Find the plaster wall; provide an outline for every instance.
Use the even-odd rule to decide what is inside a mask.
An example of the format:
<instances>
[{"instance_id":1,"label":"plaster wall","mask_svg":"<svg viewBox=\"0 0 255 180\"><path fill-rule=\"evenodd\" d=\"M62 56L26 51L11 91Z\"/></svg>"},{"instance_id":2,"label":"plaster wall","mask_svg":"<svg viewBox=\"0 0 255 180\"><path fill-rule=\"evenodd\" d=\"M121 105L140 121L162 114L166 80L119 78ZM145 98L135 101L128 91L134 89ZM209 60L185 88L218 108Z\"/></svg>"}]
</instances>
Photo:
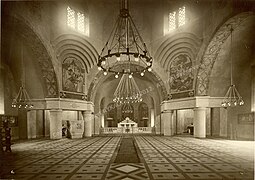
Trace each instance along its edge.
<instances>
[{"instance_id":1,"label":"plaster wall","mask_svg":"<svg viewBox=\"0 0 255 180\"><path fill-rule=\"evenodd\" d=\"M254 57L254 43L252 35L255 27L254 21L254 17L250 17L240 26L233 32L232 52L233 72L233 82L245 102L244 106L239 106L235 107L227 108L227 116L221 116L228 119L220 119L220 121L225 122L227 121L227 124L223 123L220 125L224 125L228 127L220 127L227 130L227 134L228 138L233 139L254 139L254 123L244 123L239 121L238 117L242 115L242 114L251 113L252 93L252 61L255 61L250 57ZM218 56L218 58L214 64L210 78L209 93L210 96L215 96L217 97L224 96L228 89L230 84L230 68L231 64L230 57L230 38L228 38Z\"/></svg>"}]
</instances>

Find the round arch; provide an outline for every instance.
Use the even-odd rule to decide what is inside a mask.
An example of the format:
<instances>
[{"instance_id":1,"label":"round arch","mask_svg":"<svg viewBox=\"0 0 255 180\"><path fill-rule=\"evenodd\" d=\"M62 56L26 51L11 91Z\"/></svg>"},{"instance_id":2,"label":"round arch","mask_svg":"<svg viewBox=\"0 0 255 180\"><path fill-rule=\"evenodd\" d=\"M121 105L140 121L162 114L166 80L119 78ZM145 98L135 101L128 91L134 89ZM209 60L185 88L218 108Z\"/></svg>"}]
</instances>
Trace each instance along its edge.
<instances>
[{"instance_id":1,"label":"round arch","mask_svg":"<svg viewBox=\"0 0 255 180\"><path fill-rule=\"evenodd\" d=\"M244 21L249 17L254 15L253 13L249 12L243 12L232 17L225 22L220 26L217 29L212 38L205 51L198 69L196 79L196 88L195 86L196 95L208 95L209 79L213 66L218 56L219 52L222 48L222 46L227 39L230 35L229 25L231 25L234 30Z\"/></svg>"},{"instance_id":2,"label":"round arch","mask_svg":"<svg viewBox=\"0 0 255 180\"><path fill-rule=\"evenodd\" d=\"M2 27L9 31L4 33L9 34L11 31L19 35L28 48L32 51L36 58L36 66L41 72L43 84L44 92L44 96L47 97L58 97L58 82L53 64L53 57L47 47L48 47L47 43L44 42L40 36L35 30L30 23L21 17L15 16L16 17L7 15L5 20L2 25ZM8 37L8 35L5 36ZM3 33L4 29L2 32Z\"/></svg>"}]
</instances>

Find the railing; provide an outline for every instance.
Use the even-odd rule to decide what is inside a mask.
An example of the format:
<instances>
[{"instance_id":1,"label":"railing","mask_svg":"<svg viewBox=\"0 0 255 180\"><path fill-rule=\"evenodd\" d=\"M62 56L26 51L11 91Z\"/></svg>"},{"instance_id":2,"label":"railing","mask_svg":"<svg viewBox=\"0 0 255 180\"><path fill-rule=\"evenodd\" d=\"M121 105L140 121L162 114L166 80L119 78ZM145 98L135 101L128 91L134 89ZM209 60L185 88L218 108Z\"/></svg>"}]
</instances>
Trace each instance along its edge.
<instances>
[{"instance_id":1,"label":"railing","mask_svg":"<svg viewBox=\"0 0 255 180\"><path fill-rule=\"evenodd\" d=\"M122 127L108 127L104 128L101 128L100 131L101 134L121 134L128 133L133 134L131 133L136 134L149 134L154 133L154 128L152 127L128 127L130 128Z\"/></svg>"}]
</instances>

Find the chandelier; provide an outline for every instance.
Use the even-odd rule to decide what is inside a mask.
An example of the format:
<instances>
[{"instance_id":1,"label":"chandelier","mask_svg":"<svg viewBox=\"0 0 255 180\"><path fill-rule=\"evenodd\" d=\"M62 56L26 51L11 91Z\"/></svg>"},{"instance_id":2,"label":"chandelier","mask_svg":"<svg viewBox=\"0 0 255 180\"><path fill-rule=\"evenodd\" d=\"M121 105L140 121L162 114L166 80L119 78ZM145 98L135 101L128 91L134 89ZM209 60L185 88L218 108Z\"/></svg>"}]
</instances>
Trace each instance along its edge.
<instances>
[{"instance_id":1,"label":"chandelier","mask_svg":"<svg viewBox=\"0 0 255 180\"><path fill-rule=\"evenodd\" d=\"M131 105L132 104L127 103L129 104L124 104L122 108L122 113L126 114L133 113L133 109Z\"/></svg>"},{"instance_id":2,"label":"chandelier","mask_svg":"<svg viewBox=\"0 0 255 180\"><path fill-rule=\"evenodd\" d=\"M12 103L12 107L15 108L33 108L33 105L29 96L25 88L25 71L22 71L21 75L22 76L21 81L22 84L20 88L19 89L17 96L13 99ZM22 56L21 65L22 70L23 70L24 66L23 61L23 44L22 42L21 58Z\"/></svg>"},{"instance_id":3,"label":"chandelier","mask_svg":"<svg viewBox=\"0 0 255 180\"><path fill-rule=\"evenodd\" d=\"M242 98L236 88L234 84L233 83L233 75L232 54L232 37L233 29L231 25L230 32L231 39L230 54L230 64L231 62L230 69L231 73L230 71L231 84L221 104L223 108L224 107L231 106L244 105L244 102Z\"/></svg>"},{"instance_id":4,"label":"chandelier","mask_svg":"<svg viewBox=\"0 0 255 180\"><path fill-rule=\"evenodd\" d=\"M126 73L124 73L121 78L119 83L114 93L114 97L113 101L118 104L125 104L141 102L142 100L141 96L142 96L136 83L134 79L130 74Z\"/></svg>"},{"instance_id":5,"label":"chandelier","mask_svg":"<svg viewBox=\"0 0 255 180\"><path fill-rule=\"evenodd\" d=\"M145 43L139 33L129 13L128 4L128 0L120 0L120 13L115 24L111 33L100 54L98 58L98 70L102 70L104 75L106 75L109 73L114 73L116 78L118 78L120 74L128 74L132 76L133 74L137 73L143 76L146 71L152 72L152 62L153 60L148 51ZM137 65L131 67L131 63L132 64ZM130 71L126 71L127 68Z\"/></svg>"}]
</instances>

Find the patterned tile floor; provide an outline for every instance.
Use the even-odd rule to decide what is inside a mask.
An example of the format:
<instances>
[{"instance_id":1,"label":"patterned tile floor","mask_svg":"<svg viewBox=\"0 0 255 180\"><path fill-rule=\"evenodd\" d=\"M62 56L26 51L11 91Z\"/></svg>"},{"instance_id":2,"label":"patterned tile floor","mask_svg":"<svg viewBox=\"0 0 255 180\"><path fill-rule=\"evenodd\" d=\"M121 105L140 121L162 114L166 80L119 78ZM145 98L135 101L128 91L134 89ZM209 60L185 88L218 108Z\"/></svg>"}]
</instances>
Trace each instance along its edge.
<instances>
[{"instance_id":1,"label":"patterned tile floor","mask_svg":"<svg viewBox=\"0 0 255 180\"><path fill-rule=\"evenodd\" d=\"M217 179L241 179L254 179L254 142L248 141L237 141L214 139L198 139L190 137L137 136L134 136L138 156L140 159L140 163L114 163L123 136L94 137L76 140L67 139L55 140L33 140L17 143L12 146L12 153L4 153L0 160L0 179L11 179L56 180L54 179L89 180L105 179L114 180L130 180L157 179L161 180L180 179L198 179L202 180Z\"/></svg>"}]
</instances>

